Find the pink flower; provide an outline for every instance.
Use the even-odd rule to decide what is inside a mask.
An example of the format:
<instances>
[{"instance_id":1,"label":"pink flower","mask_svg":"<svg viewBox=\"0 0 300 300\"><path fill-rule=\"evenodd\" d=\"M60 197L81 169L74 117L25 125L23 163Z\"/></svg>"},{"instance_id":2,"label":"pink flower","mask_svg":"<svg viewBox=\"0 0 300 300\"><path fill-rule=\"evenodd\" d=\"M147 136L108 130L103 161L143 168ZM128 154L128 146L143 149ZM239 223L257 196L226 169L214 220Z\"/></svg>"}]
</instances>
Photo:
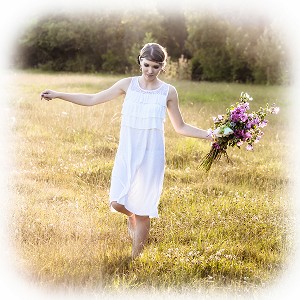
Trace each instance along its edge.
<instances>
[{"instance_id":1,"label":"pink flower","mask_svg":"<svg viewBox=\"0 0 300 300\"><path fill-rule=\"evenodd\" d=\"M271 114L278 114L280 110L280 108L278 107L272 107L271 110Z\"/></svg>"},{"instance_id":2,"label":"pink flower","mask_svg":"<svg viewBox=\"0 0 300 300\"><path fill-rule=\"evenodd\" d=\"M252 137L251 133L247 131L248 132L244 132L244 138L246 139L250 139Z\"/></svg>"},{"instance_id":3,"label":"pink flower","mask_svg":"<svg viewBox=\"0 0 300 300\"><path fill-rule=\"evenodd\" d=\"M243 106L245 110L249 110L250 107L248 102L245 102L243 105Z\"/></svg>"},{"instance_id":4,"label":"pink flower","mask_svg":"<svg viewBox=\"0 0 300 300\"><path fill-rule=\"evenodd\" d=\"M263 127L267 126L267 122L269 122L267 120L263 120L260 124L259 122L259 127L263 128Z\"/></svg>"},{"instance_id":5,"label":"pink flower","mask_svg":"<svg viewBox=\"0 0 300 300\"><path fill-rule=\"evenodd\" d=\"M249 144L246 146L246 150L250 151L253 150L253 146Z\"/></svg>"},{"instance_id":6,"label":"pink flower","mask_svg":"<svg viewBox=\"0 0 300 300\"><path fill-rule=\"evenodd\" d=\"M258 143L260 140L261 139L257 137L254 141L254 143Z\"/></svg>"}]
</instances>

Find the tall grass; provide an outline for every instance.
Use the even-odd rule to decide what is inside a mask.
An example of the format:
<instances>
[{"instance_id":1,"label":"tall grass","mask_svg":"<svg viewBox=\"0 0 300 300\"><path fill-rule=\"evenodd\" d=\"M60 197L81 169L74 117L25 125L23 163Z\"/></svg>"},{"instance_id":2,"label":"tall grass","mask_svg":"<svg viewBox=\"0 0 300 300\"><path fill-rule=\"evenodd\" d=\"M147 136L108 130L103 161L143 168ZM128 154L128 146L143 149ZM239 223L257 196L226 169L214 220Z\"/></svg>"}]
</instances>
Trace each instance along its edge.
<instances>
[{"instance_id":1,"label":"tall grass","mask_svg":"<svg viewBox=\"0 0 300 300\"><path fill-rule=\"evenodd\" d=\"M164 188L159 208L160 218L151 220L151 228L149 241L142 256L134 261L130 259L131 243L126 231L126 220L122 215L111 213L108 206L108 193L111 171L119 137L121 98L99 106L91 107L81 107L57 100L49 102L39 100L39 93L46 88L75 92L95 92L107 87L117 80L118 76L109 76L74 74L53 74L18 72L14 75L10 104L14 112L15 122L12 127L15 144L15 165L13 185L14 205L11 226L13 242L17 251L18 268L24 275L44 286L63 286L110 290L146 288L150 290L195 290L225 287L230 290L248 290L261 288L266 284L271 283L281 274L291 250L288 184L289 173L285 166L287 152L284 138L288 130L285 124L288 105L285 88L235 84L180 81L171 81L177 88L182 101L181 108L184 117L187 122L203 128L211 127L211 117L224 112L225 108L236 101L242 91L248 92L254 99L253 105L261 105L274 100L281 108L281 114L269 117L269 125L261 142L253 151L230 149L228 153L233 161L232 166L222 161L212 167L207 175L199 166L199 160L211 147L208 142L179 136L174 132L168 119L165 126L166 146L166 170Z\"/></svg>"}]
</instances>

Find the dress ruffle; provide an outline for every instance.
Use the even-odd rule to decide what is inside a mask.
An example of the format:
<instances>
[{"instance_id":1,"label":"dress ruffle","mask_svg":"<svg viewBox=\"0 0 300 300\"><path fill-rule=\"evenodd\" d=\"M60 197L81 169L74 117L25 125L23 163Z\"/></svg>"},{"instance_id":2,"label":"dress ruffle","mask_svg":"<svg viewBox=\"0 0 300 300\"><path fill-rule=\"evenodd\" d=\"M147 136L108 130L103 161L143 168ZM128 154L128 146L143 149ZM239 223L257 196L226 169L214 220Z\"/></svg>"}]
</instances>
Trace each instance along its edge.
<instances>
[{"instance_id":1,"label":"dress ruffle","mask_svg":"<svg viewBox=\"0 0 300 300\"><path fill-rule=\"evenodd\" d=\"M124 125L134 128L141 129L158 129L163 130L164 127L163 124L165 120L166 112L166 97L170 87L166 84L162 84L158 89L154 90L145 90L141 89L138 83L138 77L133 77L123 104L122 111L122 121Z\"/></svg>"}]
</instances>

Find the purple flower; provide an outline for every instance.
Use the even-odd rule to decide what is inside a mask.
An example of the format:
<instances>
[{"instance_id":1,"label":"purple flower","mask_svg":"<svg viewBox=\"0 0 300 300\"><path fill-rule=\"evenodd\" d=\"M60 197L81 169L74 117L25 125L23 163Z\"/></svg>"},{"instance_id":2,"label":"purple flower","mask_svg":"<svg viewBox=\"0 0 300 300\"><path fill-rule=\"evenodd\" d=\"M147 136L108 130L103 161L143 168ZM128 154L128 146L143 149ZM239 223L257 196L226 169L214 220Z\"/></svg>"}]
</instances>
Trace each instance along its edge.
<instances>
[{"instance_id":1,"label":"purple flower","mask_svg":"<svg viewBox=\"0 0 300 300\"><path fill-rule=\"evenodd\" d=\"M234 109L231 111L230 118L232 122L239 122L239 121L243 122L247 121L248 117L246 111L249 107L249 105L247 109L247 105L243 104L238 106Z\"/></svg>"},{"instance_id":2,"label":"purple flower","mask_svg":"<svg viewBox=\"0 0 300 300\"><path fill-rule=\"evenodd\" d=\"M245 102L243 105L243 106L245 110L249 110L250 107L248 102Z\"/></svg>"},{"instance_id":3,"label":"purple flower","mask_svg":"<svg viewBox=\"0 0 300 300\"><path fill-rule=\"evenodd\" d=\"M241 138L242 136L242 130L237 129L237 130L234 131L234 135L238 138Z\"/></svg>"},{"instance_id":4,"label":"purple flower","mask_svg":"<svg viewBox=\"0 0 300 300\"><path fill-rule=\"evenodd\" d=\"M246 139L250 139L252 136L250 132L248 131L245 132L244 130L244 138Z\"/></svg>"},{"instance_id":5,"label":"purple flower","mask_svg":"<svg viewBox=\"0 0 300 300\"><path fill-rule=\"evenodd\" d=\"M212 147L218 150L220 149L220 145L216 142L215 141L212 145Z\"/></svg>"},{"instance_id":6,"label":"purple flower","mask_svg":"<svg viewBox=\"0 0 300 300\"><path fill-rule=\"evenodd\" d=\"M267 126L267 122L269 122L267 120L263 120L263 121L259 123L259 127L263 128L263 127Z\"/></svg>"},{"instance_id":7,"label":"purple flower","mask_svg":"<svg viewBox=\"0 0 300 300\"><path fill-rule=\"evenodd\" d=\"M258 124L256 120L254 119L248 119L248 122L247 122L245 127L248 129L254 128L254 126Z\"/></svg>"},{"instance_id":8,"label":"purple flower","mask_svg":"<svg viewBox=\"0 0 300 300\"><path fill-rule=\"evenodd\" d=\"M252 120L248 120L248 122L246 124L246 128L249 129L253 126L253 121Z\"/></svg>"},{"instance_id":9,"label":"purple flower","mask_svg":"<svg viewBox=\"0 0 300 300\"><path fill-rule=\"evenodd\" d=\"M253 150L253 146L250 144L249 143L246 147L246 150L250 151Z\"/></svg>"},{"instance_id":10,"label":"purple flower","mask_svg":"<svg viewBox=\"0 0 300 300\"><path fill-rule=\"evenodd\" d=\"M260 119L257 117L253 119L253 123L256 125L258 125L260 123Z\"/></svg>"},{"instance_id":11,"label":"purple flower","mask_svg":"<svg viewBox=\"0 0 300 300\"><path fill-rule=\"evenodd\" d=\"M223 120L224 117L222 117L224 116L219 114L217 117L213 117L213 122L216 123L217 123Z\"/></svg>"},{"instance_id":12,"label":"purple flower","mask_svg":"<svg viewBox=\"0 0 300 300\"><path fill-rule=\"evenodd\" d=\"M248 118L247 114L243 114L240 116L240 120L243 122L246 122Z\"/></svg>"},{"instance_id":13,"label":"purple flower","mask_svg":"<svg viewBox=\"0 0 300 300\"><path fill-rule=\"evenodd\" d=\"M251 138L252 136L250 132L249 131L241 130L238 130L234 131L234 134L235 136L243 141L247 141L246 140Z\"/></svg>"}]
</instances>

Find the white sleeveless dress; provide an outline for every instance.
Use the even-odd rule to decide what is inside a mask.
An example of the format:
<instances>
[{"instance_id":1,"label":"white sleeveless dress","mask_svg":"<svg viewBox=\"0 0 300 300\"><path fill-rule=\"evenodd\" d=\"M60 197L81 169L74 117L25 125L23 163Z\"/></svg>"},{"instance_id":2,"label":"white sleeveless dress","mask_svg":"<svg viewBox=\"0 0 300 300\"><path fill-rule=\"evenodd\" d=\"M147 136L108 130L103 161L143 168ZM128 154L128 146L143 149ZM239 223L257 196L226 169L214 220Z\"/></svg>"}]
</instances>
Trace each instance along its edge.
<instances>
[{"instance_id":1,"label":"white sleeveless dress","mask_svg":"<svg viewBox=\"0 0 300 300\"><path fill-rule=\"evenodd\" d=\"M120 135L120 140L111 177L110 197L110 202L115 201L125 206L125 208L137 215L153 217L158 217L158 206L163 184L165 163L164 124L166 112L167 98L169 90L169 85L163 82L158 89L152 90L145 90L141 88L138 81L138 77L133 77L125 97L122 109L122 117Z\"/></svg>"}]
</instances>

